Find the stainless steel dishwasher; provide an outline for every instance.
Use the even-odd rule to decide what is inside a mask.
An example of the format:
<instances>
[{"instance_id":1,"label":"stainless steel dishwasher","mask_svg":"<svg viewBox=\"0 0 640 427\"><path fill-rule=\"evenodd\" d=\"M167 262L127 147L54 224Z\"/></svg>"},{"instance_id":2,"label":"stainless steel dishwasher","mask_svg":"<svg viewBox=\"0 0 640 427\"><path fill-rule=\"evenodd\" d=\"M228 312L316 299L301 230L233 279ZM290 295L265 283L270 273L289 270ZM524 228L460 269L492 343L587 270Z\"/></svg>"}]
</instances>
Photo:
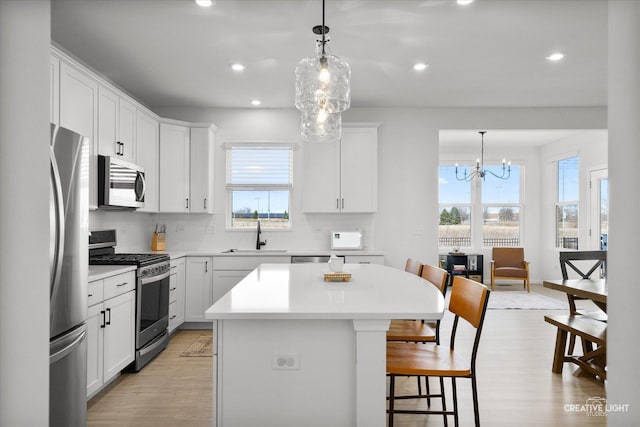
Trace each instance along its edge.
<instances>
[{"instance_id":1,"label":"stainless steel dishwasher","mask_svg":"<svg viewBox=\"0 0 640 427\"><path fill-rule=\"evenodd\" d=\"M304 263L327 263L331 257L327 255L320 255L318 256L291 256L291 264ZM339 258L344 258L346 257L338 255Z\"/></svg>"}]
</instances>

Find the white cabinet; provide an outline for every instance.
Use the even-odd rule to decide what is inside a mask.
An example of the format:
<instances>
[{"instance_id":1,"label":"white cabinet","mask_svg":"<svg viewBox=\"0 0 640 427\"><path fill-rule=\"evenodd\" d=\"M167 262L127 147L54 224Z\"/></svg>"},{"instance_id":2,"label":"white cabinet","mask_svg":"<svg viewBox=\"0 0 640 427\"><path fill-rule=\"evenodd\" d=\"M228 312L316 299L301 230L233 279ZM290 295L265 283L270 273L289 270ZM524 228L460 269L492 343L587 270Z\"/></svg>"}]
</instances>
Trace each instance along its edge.
<instances>
[{"instance_id":1,"label":"white cabinet","mask_svg":"<svg viewBox=\"0 0 640 427\"><path fill-rule=\"evenodd\" d=\"M190 146L190 128L174 124L160 123L160 212L189 212L189 178Z\"/></svg>"},{"instance_id":2,"label":"white cabinet","mask_svg":"<svg viewBox=\"0 0 640 427\"><path fill-rule=\"evenodd\" d=\"M261 264L269 263L272 264L290 264L291 256L265 255L259 256L224 256L214 257L213 262L213 271L212 304L223 296L251 272Z\"/></svg>"},{"instance_id":3,"label":"white cabinet","mask_svg":"<svg viewBox=\"0 0 640 427\"><path fill-rule=\"evenodd\" d=\"M160 212L169 212L213 213L213 191L214 127L190 127L171 123L160 123Z\"/></svg>"},{"instance_id":4,"label":"white cabinet","mask_svg":"<svg viewBox=\"0 0 640 427\"><path fill-rule=\"evenodd\" d=\"M159 212L159 121L139 108L136 114L136 163L144 168L145 178L145 207L137 210L141 212Z\"/></svg>"},{"instance_id":5,"label":"white cabinet","mask_svg":"<svg viewBox=\"0 0 640 427\"><path fill-rule=\"evenodd\" d=\"M87 397L91 397L101 388L104 383L103 352L104 334L103 334L105 318L106 313L103 308L103 303L88 307L88 317L86 322L87 326Z\"/></svg>"},{"instance_id":6,"label":"white cabinet","mask_svg":"<svg viewBox=\"0 0 640 427\"><path fill-rule=\"evenodd\" d=\"M384 255L345 255L345 263L352 264L377 264L384 265Z\"/></svg>"},{"instance_id":7,"label":"white cabinet","mask_svg":"<svg viewBox=\"0 0 640 427\"><path fill-rule=\"evenodd\" d=\"M213 182L214 148L214 135L212 127L192 127L190 131L190 201L189 210L193 213L213 213Z\"/></svg>"},{"instance_id":8,"label":"white cabinet","mask_svg":"<svg viewBox=\"0 0 640 427\"><path fill-rule=\"evenodd\" d=\"M60 126L67 128L89 138L90 144L89 193L89 209L97 209L97 148L96 144L97 130L98 84L91 76L61 60L60 64L59 103L59 118Z\"/></svg>"},{"instance_id":9,"label":"white cabinet","mask_svg":"<svg viewBox=\"0 0 640 427\"><path fill-rule=\"evenodd\" d=\"M253 270L239 270L235 271L231 270L213 271L213 298L212 303L214 303L218 300L249 274Z\"/></svg>"},{"instance_id":10,"label":"white cabinet","mask_svg":"<svg viewBox=\"0 0 640 427\"><path fill-rule=\"evenodd\" d=\"M87 396L91 397L123 369L135 359L135 272L129 272L88 283L88 299L89 303L87 325Z\"/></svg>"},{"instance_id":11,"label":"white cabinet","mask_svg":"<svg viewBox=\"0 0 640 427\"><path fill-rule=\"evenodd\" d=\"M59 124L59 116L60 78L59 80L60 72L59 70L60 66L60 59L50 54L50 122L57 125Z\"/></svg>"},{"instance_id":12,"label":"white cabinet","mask_svg":"<svg viewBox=\"0 0 640 427\"><path fill-rule=\"evenodd\" d=\"M100 84L98 92L99 97L98 104L98 142L99 154L116 157L134 163L136 160L136 134L135 130L136 124L136 109L135 105L119 95L115 92Z\"/></svg>"},{"instance_id":13,"label":"white cabinet","mask_svg":"<svg viewBox=\"0 0 640 427\"><path fill-rule=\"evenodd\" d=\"M304 184L303 211L311 213L332 213L336 212L351 213L372 213L377 211L377 125L370 126L343 127L341 140L333 143L310 143L304 146Z\"/></svg>"},{"instance_id":14,"label":"white cabinet","mask_svg":"<svg viewBox=\"0 0 640 427\"><path fill-rule=\"evenodd\" d=\"M185 257L174 259L171 260L171 262L169 305L169 333L171 333L184 322L185 316Z\"/></svg>"},{"instance_id":15,"label":"white cabinet","mask_svg":"<svg viewBox=\"0 0 640 427\"><path fill-rule=\"evenodd\" d=\"M131 291L118 296L104 302L104 306L106 313L106 326L104 329L104 343L103 347L104 355L104 371L105 381L109 380L117 374L134 360L135 354L135 291Z\"/></svg>"},{"instance_id":16,"label":"white cabinet","mask_svg":"<svg viewBox=\"0 0 640 427\"><path fill-rule=\"evenodd\" d=\"M212 257L192 257L190 256L186 258L186 287L185 310L185 322L211 322L204 318L204 311L212 305L212 272L213 262Z\"/></svg>"}]
</instances>

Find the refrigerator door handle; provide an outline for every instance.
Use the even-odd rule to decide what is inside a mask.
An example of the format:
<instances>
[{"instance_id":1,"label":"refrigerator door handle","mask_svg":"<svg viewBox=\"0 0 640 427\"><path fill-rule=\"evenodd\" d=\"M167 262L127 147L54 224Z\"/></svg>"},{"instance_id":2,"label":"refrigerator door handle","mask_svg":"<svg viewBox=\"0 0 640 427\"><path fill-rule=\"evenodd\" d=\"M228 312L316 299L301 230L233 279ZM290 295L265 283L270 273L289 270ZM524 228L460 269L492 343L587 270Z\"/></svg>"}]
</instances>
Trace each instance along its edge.
<instances>
[{"instance_id":1,"label":"refrigerator door handle","mask_svg":"<svg viewBox=\"0 0 640 427\"><path fill-rule=\"evenodd\" d=\"M62 349L53 354L50 355L50 365L55 363L73 351L73 349L79 345L85 338L86 334L86 330L83 329L75 339L69 344Z\"/></svg>"},{"instance_id":2,"label":"refrigerator door handle","mask_svg":"<svg viewBox=\"0 0 640 427\"><path fill-rule=\"evenodd\" d=\"M54 210L51 214L55 216L55 250L52 261L53 269L51 276L50 291L50 299L56 293L59 285L62 268L64 245L65 226L64 221L64 211L62 189L61 180L57 161L53 150L53 146L50 147L51 175L54 186L53 190Z\"/></svg>"}]
</instances>

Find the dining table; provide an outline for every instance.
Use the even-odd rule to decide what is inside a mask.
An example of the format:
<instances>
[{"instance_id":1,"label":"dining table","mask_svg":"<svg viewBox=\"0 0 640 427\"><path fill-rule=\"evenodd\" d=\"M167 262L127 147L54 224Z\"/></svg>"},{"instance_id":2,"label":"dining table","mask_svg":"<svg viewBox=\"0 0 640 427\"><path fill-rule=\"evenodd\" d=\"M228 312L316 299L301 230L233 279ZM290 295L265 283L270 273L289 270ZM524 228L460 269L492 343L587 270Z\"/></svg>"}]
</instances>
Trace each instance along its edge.
<instances>
[{"instance_id":1,"label":"dining table","mask_svg":"<svg viewBox=\"0 0 640 427\"><path fill-rule=\"evenodd\" d=\"M547 280L543 281L543 287L559 291L577 297L590 300L596 306L606 314L607 312L607 304L608 288L606 279L566 279L562 280ZM591 347L591 343L588 344L583 355L579 356L571 355L565 355L563 360L573 362L595 374L602 379L606 379L606 342L599 345L595 350ZM553 372L562 373L562 360L558 361L554 360L554 365ZM597 320L589 319L592 323L599 324ZM590 316L584 315L585 319ZM606 321L604 321L605 327L606 331ZM555 352L559 352L558 347Z\"/></svg>"},{"instance_id":2,"label":"dining table","mask_svg":"<svg viewBox=\"0 0 640 427\"><path fill-rule=\"evenodd\" d=\"M543 281L543 287L552 289L566 293L574 296L591 300L599 308L606 313L607 311L607 304L608 288L606 279L568 279L564 280L547 280Z\"/></svg>"}]
</instances>

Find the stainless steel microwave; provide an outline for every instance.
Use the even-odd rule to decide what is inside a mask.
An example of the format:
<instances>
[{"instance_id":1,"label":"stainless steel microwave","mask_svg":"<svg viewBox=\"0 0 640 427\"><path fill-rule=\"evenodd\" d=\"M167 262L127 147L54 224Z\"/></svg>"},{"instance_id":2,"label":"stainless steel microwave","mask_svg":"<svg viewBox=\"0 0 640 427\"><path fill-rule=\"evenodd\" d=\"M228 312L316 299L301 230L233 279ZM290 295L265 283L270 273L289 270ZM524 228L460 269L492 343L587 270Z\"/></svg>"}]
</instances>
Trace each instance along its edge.
<instances>
[{"instance_id":1,"label":"stainless steel microwave","mask_svg":"<svg viewBox=\"0 0 640 427\"><path fill-rule=\"evenodd\" d=\"M98 207L102 209L132 209L144 207L145 189L145 178L143 168L134 164L113 157L98 155Z\"/></svg>"}]
</instances>

